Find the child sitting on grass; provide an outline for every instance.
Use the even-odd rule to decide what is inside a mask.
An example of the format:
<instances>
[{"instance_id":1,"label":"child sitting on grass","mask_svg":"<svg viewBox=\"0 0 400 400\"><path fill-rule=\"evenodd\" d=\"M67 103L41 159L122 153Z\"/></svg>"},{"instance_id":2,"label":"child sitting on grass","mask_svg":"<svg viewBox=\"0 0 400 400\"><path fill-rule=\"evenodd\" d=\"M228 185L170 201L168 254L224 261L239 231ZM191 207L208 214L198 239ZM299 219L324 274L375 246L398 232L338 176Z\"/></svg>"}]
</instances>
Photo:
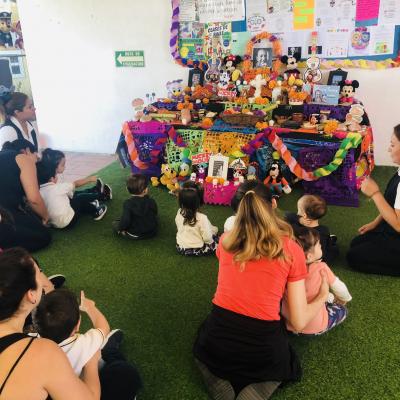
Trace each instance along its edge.
<instances>
[{"instance_id":1,"label":"child sitting on grass","mask_svg":"<svg viewBox=\"0 0 400 400\"><path fill-rule=\"evenodd\" d=\"M259 196L272 206L273 210L277 207L276 198L272 196L272 193L266 186L255 180L247 180L240 185L237 190L231 201L231 207L234 211L234 215L227 218L224 224L224 232L232 230L234 223L236 219L236 214L240 203L245 194L250 190L254 190Z\"/></svg>"},{"instance_id":2,"label":"child sitting on grass","mask_svg":"<svg viewBox=\"0 0 400 400\"><path fill-rule=\"evenodd\" d=\"M180 189L178 195L179 208L175 220L177 228L177 232L176 239L177 243L176 247L179 254L190 256L202 256L212 254L216 251L218 240L217 234L218 228L212 225L205 214L198 212L202 203L201 192L197 186L195 187L191 184L187 184Z\"/></svg>"},{"instance_id":3,"label":"child sitting on grass","mask_svg":"<svg viewBox=\"0 0 400 400\"><path fill-rule=\"evenodd\" d=\"M67 289L58 289L47 294L42 299L33 316L34 327L41 337L52 340L57 343L66 354L76 374L80 376L85 365L97 352L101 350L100 380L102 393L101 398L105 400L117 398L121 400L132 400L142 386L139 374L135 366L127 362L119 350L123 335L121 330L117 329L110 332L110 327L106 318L96 306L94 301L86 298L82 290L81 295L81 303L80 307L74 294ZM83 334L78 334L81 320L80 311L86 312L94 327Z\"/></svg>"},{"instance_id":4,"label":"child sitting on grass","mask_svg":"<svg viewBox=\"0 0 400 400\"><path fill-rule=\"evenodd\" d=\"M294 232L297 241L304 250L308 272L305 282L307 301L309 304L318 294L320 289L322 277L321 272L325 273L331 292L327 302L313 320L307 324L305 328L300 332L295 333L311 335L320 335L330 330L344 321L347 316L347 309L344 305L352 299L352 298L345 284L337 277L333 273L326 263L321 261L322 251L318 233L316 230L304 227L295 227ZM287 297L285 296L282 306L282 314L287 319L286 324L288 330L293 332L295 331L288 320L289 316L288 310Z\"/></svg>"},{"instance_id":5,"label":"child sitting on grass","mask_svg":"<svg viewBox=\"0 0 400 400\"><path fill-rule=\"evenodd\" d=\"M148 180L146 176L142 174L132 174L127 180L126 186L128 191L132 196L123 203L123 212L121 218L113 222L113 229L118 234L133 240L146 239L154 237L157 233L158 227L158 210L156 202L148 196Z\"/></svg>"},{"instance_id":6,"label":"child sitting on grass","mask_svg":"<svg viewBox=\"0 0 400 400\"><path fill-rule=\"evenodd\" d=\"M104 217L107 210L107 206L99 202L99 200L108 198L101 192L102 182L98 180L96 176L93 176L73 182L65 182L59 183L55 165L41 160L37 165L38 178L40 186L40 193L45 203L49 216L49 222L53 227L62 228L73 225L78 219L80 214L90 214L96 222ZM75 191L75 188L88 183L97 183L93 187L84 191Z\"/></svg>"},{"instance_id":7,"label":"child sitting on grass","mask_svg":"<svg viewBox=\"0 0 400 400\"><path fill-rule=\"evenodd\" d=\"M297 214L293 213L287 213L285 218L287 222L291 224L293 228L298 227L308 227L316 230L319 234L322 251L322 260L328 262L332 262L338 255L338 249L336 243L337 238L335 235L331 235L328 226L318 224L320 219L327 214L327 205L324 199L316 195L304 195L298 200L297 205L298 210Z\"/></svg>"}]
</instances>

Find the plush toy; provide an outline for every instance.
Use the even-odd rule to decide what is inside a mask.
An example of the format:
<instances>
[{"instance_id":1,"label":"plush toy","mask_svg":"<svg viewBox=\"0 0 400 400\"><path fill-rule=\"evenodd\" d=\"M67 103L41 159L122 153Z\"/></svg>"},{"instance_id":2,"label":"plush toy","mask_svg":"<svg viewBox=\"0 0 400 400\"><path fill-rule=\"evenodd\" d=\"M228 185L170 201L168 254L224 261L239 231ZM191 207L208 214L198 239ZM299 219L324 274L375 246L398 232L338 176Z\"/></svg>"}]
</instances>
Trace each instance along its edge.
<instances>
[{"instance_id":1,"label":"plush toy","mask_svg":"<svg viewBox=\"0 0 400 400\"><path fill-rule=\"evenodd\" d=\"M246 179L249 180L257 180L259 166L257 162L251 162L248 167L247 170L247 174Z\"/></svg>"},{"instance_id":2,"label":"plush toy","mask_svg":"<svg viewBox=\"0 0 400 400\"><path fill-rule=\"evenodd\" d=\"M304 81L308 83L315 83L319 82L322 78L322 74L319 68L320 66L320 59L316 56L312 56L306 60L307 67L308 67L304 73Z\"/></svg>"},{"instance_id":3,"label":"plush toy","mask_svg":"<svg viewBox=\"0 0 400 400\"><path fill-rule=\"evenodd\" d=\"M296 53L293 54L288 56L286 55L280 58L281 62L286 65L286 69L284 72L284 77L287 81L288 80L290 76L294 76L295 79L298 79L300 76L300 72L297 68L298 64L298 61L301 59L300 54Z\"/></svg>"},{"instance_id":4,"label":"plush toy","mask_svg":"<svg viewBox=\"0 0 400 400\"><path fill-rule=\"evenodd\" d=\"M179 189L179 186L176 172L172 170L168 164L162 164L161 169L162 176L161 176L159 180L161 184L167 187L170 191L170 193L174 193L175 190Z\"/></svg>"},{"instance_id":5,"label":"plush toy","mask_svg":"<svg viewBox=\"0 0 400 400\"><path fill-rule=\"evenodd\" d=\"M132 101L132 106L134 109L135 113L133 119L135 121L137 121L146 122L151 120L151 116L144 113L145 108L145 104L143 99L137 98Z\"/></svg>"},{"instance_id":6,"label":"plush toy","mask_svg":"<svg viewBox=\"0 0 400 400\"><path fill-rule=\"evenodd\" d=\"M338 128L339 130L353 132L360 132L362 129L361 125L360 125L362 121L364 113L365 113L364 108L361 104L353 104L350 108L349 112L346 116L346 118L345 122L339 125Z\"/></svg>"},{"instance_id":7,"label":"plush toy","mask_svg":"<svg viewBox=\"0 0 400 400\"><path fill-rule=\"evenodd\" d=\"M200 164L198 165L197 174L197 179L199 183L203 184L206 176L206 165L204 164Z\"/></svg>"},{"instance_id":8,"label":"plush toy","mask_svg":"<svg viewBox=\"0 0 400 400\"><path fill-rule=\"evenodd\" d=\"M240 70L236 68L242 61L241 57L237 55L229 55L223 58L223 65L226 70L229 71L230 75L230 79L232 82L236 82L241 76L242 74Z\"/></svg>"},{"instance_id":9,"label":"plush toy","mask_svg":"<svg viewBox=\"0 0 400 400\"><path fill-rule=\"evenodd\" d=\"M286 179L283 177L279 163L273 162L268 170L266 179L264 180L264 184L271 190L272 195L279 196L284 192L284 193L288 194L292 191Z\"/></svg>"},{"instance_id":10,"label":"plush toy","mask_svg":"<svg viewBox=\"0 0 400 400\"><path fill-rule=\"evenodd\" d=\"M0 13L0 44L6 47L13 47L13 42L12 37L10 32L11 30L11 13L4 11Z\"/></svg>"},{"instance_id":11,"label":"plush toy","mask_svg":"<svg viewBox=\"0 0 400 400\"><path fill-rule=\"evenodd\" d=\"M340 82L339 86L341 90L340 93L341 96L339 100L339 103L343 105L350 105L354 103L355 101L354 97L355 93L355 88L356 90L359 86L359 82L356 80L347 80Z\"/></svg>"},{"instance_id":12,"label":"plush toy","mask_svg":"<svg viewBox=\"0 0 400 400\"><path fill-rule=\"evenodd\" d=\"M177 178L178 181L181 186L184 182L185 182L190 179L191 161L190 156L191 158L191 153L190 149L186 148L184 148L181 153L181 163L179 167L179 172Z\"/></svg>"},{"instance_id":13,"label":"plush toy","mask_svg":"<svg viewBox=\"0 0 400 400\"><path fill-rule=\"evenodd\" d=\"M218 87L220 89L228 89L230 83L231 77L230 72L227 70L222 70L220 71Z\"/></svg>"},{"instance_id":14,"label":"plush toy","mask_svg":"<svg viewBox=\"0 0 400 400\"><path fill-rule=\"evenodd\" d=\"M14 47L18 49L24 49L24 45L23 40L21 25L20 20L13 25L13 26L11 30L14 34L15 33L16 38L15 40Z\"/></svg>"},{"instance_id":15,"label":"plush toy","mask_svg":"<svg viewBox=\"0 0 400 400\"><path fill-rule=\"evenodd\" d=\"M182 83L183 79L179 79L179 80L168 81L166 85L166 87L168 91L168 98L169 98L174 101L181 102L184 100L183 90L184 90Z\"/></svg>"}]
</instances>

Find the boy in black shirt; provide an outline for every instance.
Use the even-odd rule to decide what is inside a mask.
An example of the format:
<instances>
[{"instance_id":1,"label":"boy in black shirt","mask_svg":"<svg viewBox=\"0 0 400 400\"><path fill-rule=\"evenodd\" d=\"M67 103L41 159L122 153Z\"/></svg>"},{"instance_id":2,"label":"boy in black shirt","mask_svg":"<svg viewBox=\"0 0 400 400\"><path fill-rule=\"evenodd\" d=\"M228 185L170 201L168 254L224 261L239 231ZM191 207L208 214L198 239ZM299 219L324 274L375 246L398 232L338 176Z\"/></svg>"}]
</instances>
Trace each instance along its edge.
<instances>
[{"instance_id":1,"label":"boy in black shirt","mask_svg":"<svg viewBox=\"0 0 400 400\"><path fill-rule=\"evenodd\" d=\"M288 213L285 218L287 222L294 226L300 227L303 226L315 229L319 233L323 256L322 255L322 260L326 262L331 262L338 256L338 250L336 243L337 238L335 235L331 235L328 227L323 225L319 225L319 219L326 215L327 211L327 206L324 199L316 195L303 195L298 201L297 205L298 209L297 214L293 213Z\"/></svg>"},{"instance_id":2,"label":"boy in black shirt","mask_svg":"<svg viewBox=\"0 0 400 400\"><path fill-rule=\"evenodd\" d=\"M123 203L123 213L120 219L114 221L113 225L114 231L118 234L134 240L145 239L153 237L156 235L158 227L157 206L156 202L148 196L148 180L146 176L142 174L132 174L127 180L127 189L131 196L131 197Z\"/></svg>"}]
</instances>

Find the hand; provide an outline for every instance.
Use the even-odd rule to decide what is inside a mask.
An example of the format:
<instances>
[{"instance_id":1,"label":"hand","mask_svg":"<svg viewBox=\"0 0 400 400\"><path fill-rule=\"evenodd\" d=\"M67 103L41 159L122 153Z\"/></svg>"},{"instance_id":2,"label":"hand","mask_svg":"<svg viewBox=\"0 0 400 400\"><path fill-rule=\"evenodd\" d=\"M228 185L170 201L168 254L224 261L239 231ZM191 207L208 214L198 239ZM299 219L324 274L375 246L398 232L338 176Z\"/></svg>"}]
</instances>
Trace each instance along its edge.
<instances>
[{"instance_id":1,"label":"hand","mask_svg":"<svg viewBox=\"0 0 400 400\"><path fill-rule=\"evenodd\" d=\"M367 197L371 197L374 193L380 190L376 182L371 178L368 178L364 180L361 185L361 190Z\"/></svg>"},{"instance_id":2,"label":"hand","mask_svg":"<svg viewBox=\"0 0 400 400\"><path fill-rule=\"evenodd\" d=\"M97 176L91 176L88 178L88 182L92 183L96 183L97 181Z\"/></svg>"},{"instance_id":3,"label":"hand","mask_svg":"<svg viewBox=\"0 0 400 400\"><path fill-rule=\"evenodd\" d=\"M84 291L82 289L81 294L81 299L80 310L87 313L92 309L95 307L95 302L85 297Z\"/></svg>"},{"instance_id":4,"label":"hand","mask_svg":"<svg viewBox=\"0 0 400 400\"><path fill-rule=\"evenodd\" d=\"M329 292L329 286L326 273L323 271L321 271L321 275L322 281L321 279L321 284L319 292L319 296L325 300L325 302L328 298Z\"/></svg>"},{"instance_id":5,"label":"hand","mask_svg":"<svg viewBox=\"0 0 400 400\"><path fill-rule=\"evenodd\" d=\"M375 222L371 222L362 226L358 229L359 234L364 234L376 228L376 224Z\"/></svg>"}]
</instances>

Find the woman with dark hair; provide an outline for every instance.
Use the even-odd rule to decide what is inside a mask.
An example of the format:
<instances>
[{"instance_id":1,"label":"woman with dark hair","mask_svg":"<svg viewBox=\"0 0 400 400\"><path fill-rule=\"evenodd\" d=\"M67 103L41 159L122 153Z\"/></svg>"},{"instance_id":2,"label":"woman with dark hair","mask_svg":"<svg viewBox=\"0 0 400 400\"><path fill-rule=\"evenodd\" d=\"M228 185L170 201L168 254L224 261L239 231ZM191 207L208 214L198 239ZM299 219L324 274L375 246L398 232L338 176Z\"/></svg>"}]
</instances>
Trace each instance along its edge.
<instances>
[{"instance_id":1,"label":"woman with dark hair","mask_svg":"<svg viewBox=\"0 0 400 400\"><path fill-rule=\"evenodd\" d=\"M34 251L45 247L50 243L51 239L50 231L46 226L48 219L48 212L39 191L36 167L37 155L34 151L34 147L31 142L24 139L19 139L13 142L7 142L5 146L8 149L0 151L0 206L7 211L10 218L5 221L0 221L0 248L8 248L16 246L20 246L30 251Z\"/></svg>"},{"instance_id":2,"label":"woman with dark hair","mask_svg":"<svg viewBox=\"0 0 400 400\"><path fill-rule=\"evenodd\" d=\"M367 178L362 184L361 188L362 192L374 202L379 214L373 221L359 228L360 235L354 238L351 243L347 258L350 267L361 272L384 275L396 276L400 276L400 185L400 168L389 181L383 194L376 183L372 178ZM390 145L388 150L393 163L400 166L400 124L395 126L391 139Z\"/></svg>"},{"instance_id":3,"label":"woman with dark hair","mask_svg":"<svg viewBox=\"0 0 400 400\"><path fill-rule=\"evenodd\" d=\"M35 108L31 99L26 94L19 92L14 92L5 99L3 99L3 105L2 110L5 120L4 124L0 127L0 147L7 141L11 142L20 139L25 139L32 143L36 153L38 150L38 142L37 135L31 122L36 120Z\"/></svg>"},{"instance_id":4,"label":"woman with dark hair","mask_svg":"<svg viewBox=\"0 0 400 400\"><path fill-rule=\"evenodd\" d=\"M0 253L0 399L5 400L46 400L50 395L53 400L75 399L80 400L94 400L100 398L100 387L98 373L98 354L87 363L82 374L82 380L76 377L70 363L62 350L50 340L27 336L22 333L25 319L38 305L42 296L43 286L41 274L37 265L26 251L18 248L13 248Z\"/></svg>"}]
</instances>

